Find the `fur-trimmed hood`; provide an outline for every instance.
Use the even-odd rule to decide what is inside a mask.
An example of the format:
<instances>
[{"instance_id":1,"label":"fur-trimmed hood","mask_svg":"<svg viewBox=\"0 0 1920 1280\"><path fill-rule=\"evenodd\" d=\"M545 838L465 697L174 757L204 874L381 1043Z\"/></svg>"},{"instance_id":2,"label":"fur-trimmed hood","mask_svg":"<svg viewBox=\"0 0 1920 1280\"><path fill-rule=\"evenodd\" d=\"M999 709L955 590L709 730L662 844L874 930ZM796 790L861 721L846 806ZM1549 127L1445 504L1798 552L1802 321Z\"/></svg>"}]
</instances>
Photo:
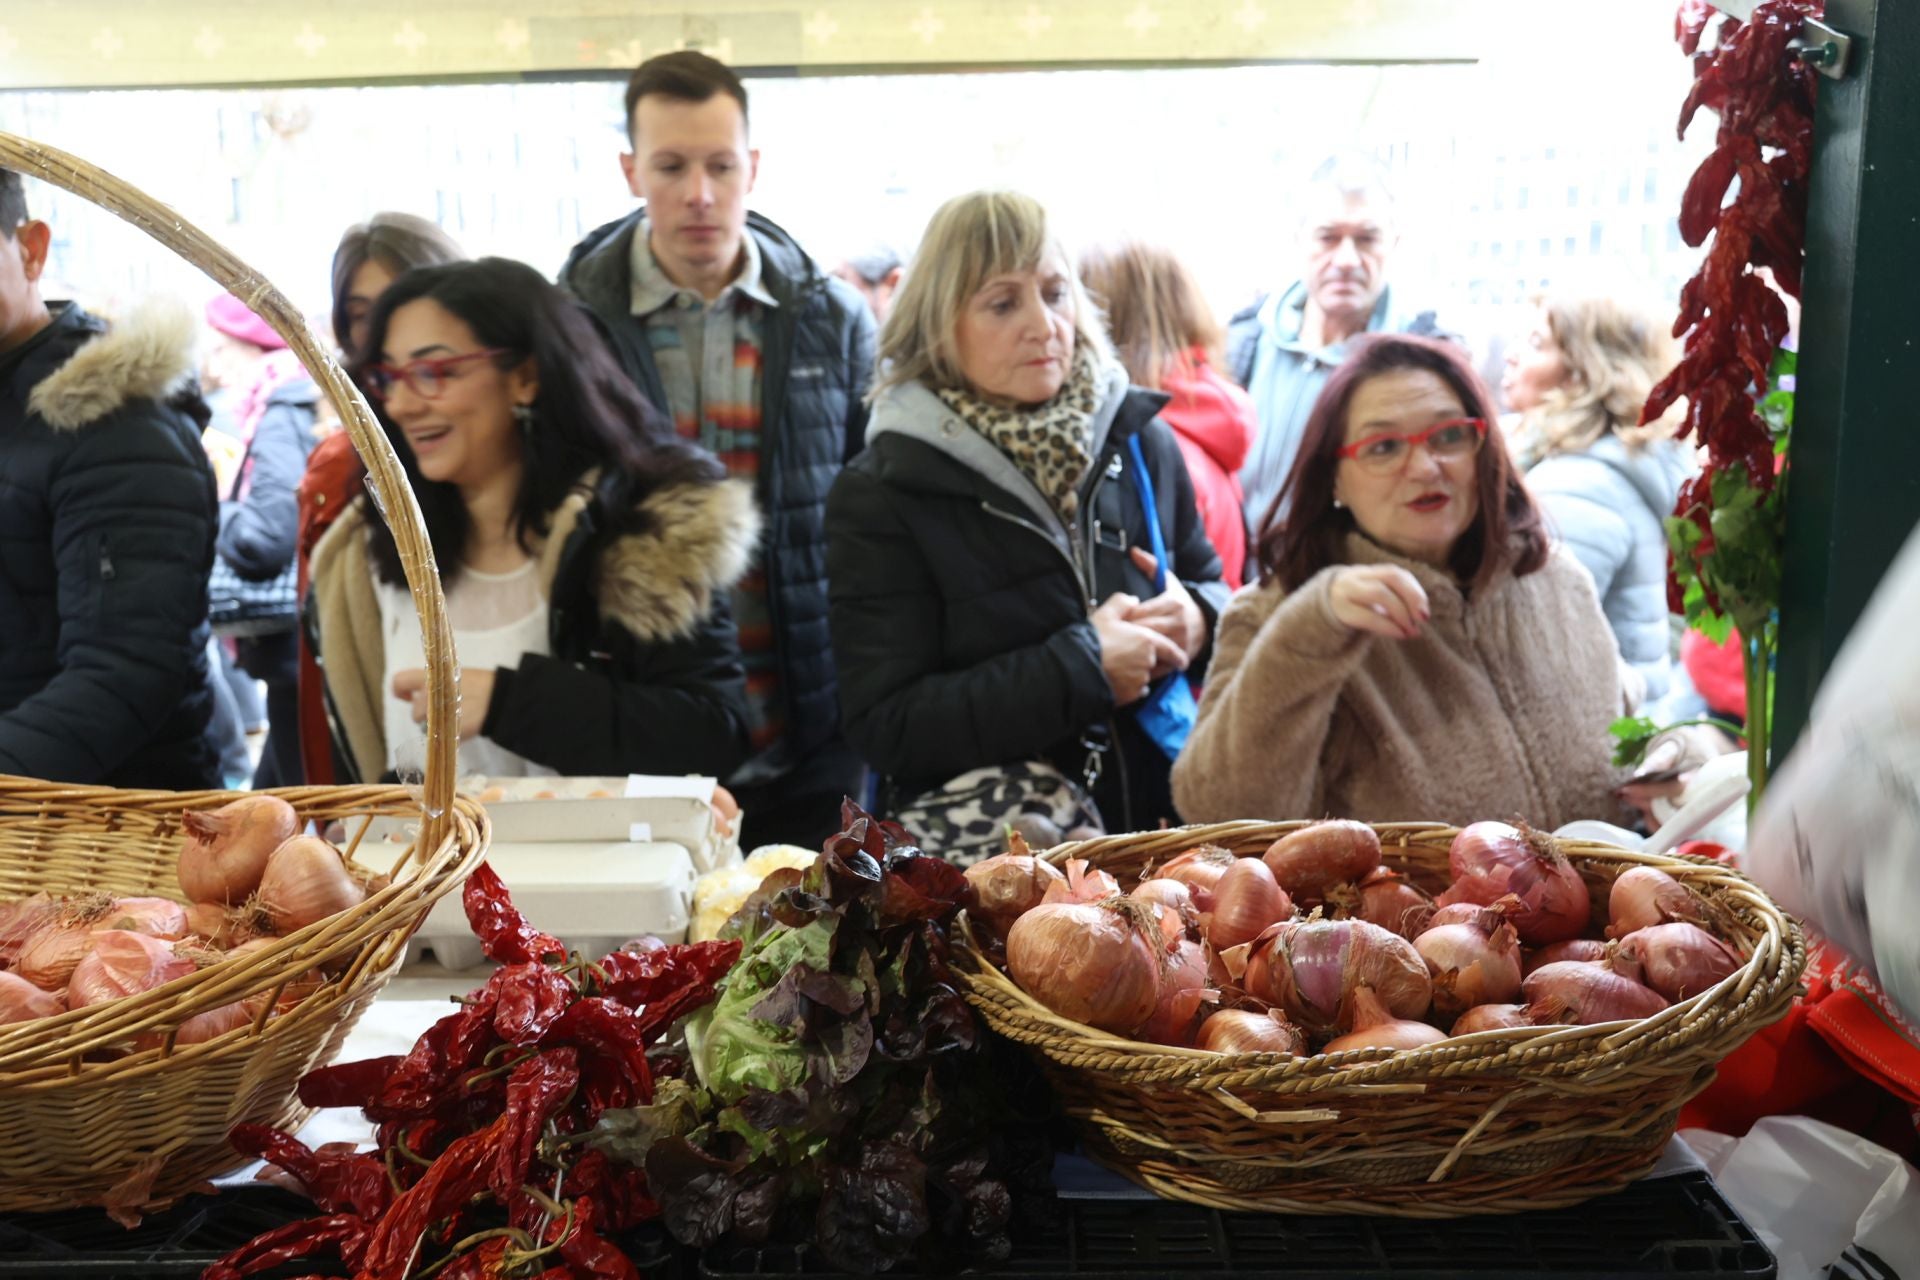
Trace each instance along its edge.
<instances>
[{"instance_id":1,"label":"fur-trimmed hood","mask_svg":"<svg viewBox=\"0 0 1920 1280\"><path fill-rule=\"evenodd\" d=\"M58 431L74 431L96 423L131 402L141 400L165 401L193 376L196 323L191 311L177 300L160 298L147 300L110 328L71 303L56 311L46 357L58 365L37 381L28 399L28 410Z\"/></svg>"},{"instance_id":2,"label":"fur-trimmed hood","mask_svg":"<svg viewBox=\"0 0 1920 1280\"><path fill-rule=\"evenodd\" d=\"M645 496L636 509L644 522L642 528L616 537L603 550L594 571L594 594L601 612L644 642L678 639L692 633L711 611L717 594L731 588L747 570L761 534L761 520L748 483L730 479L720 483L672 485ZM554 512L547 538L538 551L541 581L549 591L558 571L560 557L593 493L590 476Z\"/></svg>"}]
</instances>

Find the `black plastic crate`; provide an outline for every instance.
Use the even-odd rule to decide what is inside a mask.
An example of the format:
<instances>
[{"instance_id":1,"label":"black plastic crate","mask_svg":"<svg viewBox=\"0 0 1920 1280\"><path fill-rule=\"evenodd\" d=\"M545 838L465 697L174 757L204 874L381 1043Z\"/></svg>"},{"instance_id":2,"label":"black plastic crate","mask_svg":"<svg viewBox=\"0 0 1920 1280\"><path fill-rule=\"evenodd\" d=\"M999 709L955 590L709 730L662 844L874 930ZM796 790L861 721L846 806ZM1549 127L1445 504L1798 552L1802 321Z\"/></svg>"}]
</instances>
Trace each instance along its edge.
<instances>
[{"instance_id":1,"label":"black plastic crate","mask_svg":"<svg viewBox=\"0 0 1920 1280\"><path fill-rule=\"evenodd\" d=\"M0 1216L0 1278L10 1280L156 1280L163 1277L197 1277L214 1261L263 1232L317 1213L310 1200L288 1191L266 1186L240 1186L213 1196L191 1195L170 1211L149 1216L134 1230L122 1229L97 1208L28 1215ZM657 1226L650 1224L620 1242L648 1280L682 1280L689 1272L682 1253ZM292 1264L268 1275L268 1279L326 1273L326 1260Z\"/></svg>"},{"instance_id":2,"label":"black plastic crate","mask_svg":"<svg viewBox=\"0 0 1920 1280\"><path fill-rule=\"evenodd\" d=\"M1229 1214L1169 1201L1064 1200L1066 1228L1047 1240L1019 1242L1006 1265L977 1272L1007 1280L1139 1280L1143 1277L1229 1275L1252 1280L1312 1280L1373 1276L1407 1280L1453 1280L1457 1277L1551 1277L1560 1280L1671 1276L1772 1278L1776 1262L1701 1172L1636 1183L1620 1193L1568 1209L1495 1217L1422 1221L1378 1218ZM837 1275L804 1248L722 1249L707 1250L697 1273L706 1280Z\"/></svg>"}]
</instances>

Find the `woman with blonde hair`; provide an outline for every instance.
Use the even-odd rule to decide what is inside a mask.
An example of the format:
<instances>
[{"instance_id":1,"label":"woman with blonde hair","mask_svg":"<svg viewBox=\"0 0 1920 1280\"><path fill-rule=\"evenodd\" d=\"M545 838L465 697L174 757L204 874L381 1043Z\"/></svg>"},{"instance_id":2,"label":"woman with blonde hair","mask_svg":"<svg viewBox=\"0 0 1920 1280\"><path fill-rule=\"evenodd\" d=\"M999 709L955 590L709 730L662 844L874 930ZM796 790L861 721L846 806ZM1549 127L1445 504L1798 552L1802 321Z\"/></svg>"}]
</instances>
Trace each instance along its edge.
<instances>
[{"instance_id":1,"label":"woman with blonde hair","mask_svg":"<svg viewBox=\"0 0 1920 1280\"><path fill-rule=\"evenodd\" d=\"M1008 820L1032 814L1063 830L1097 815L1110 830L1148 829L1173 815L1167 774L1192 713L1182 673L1196 674L1208 656L1213 620L1227 597L1173 433L1156 415L1164 398L1130 386L1042 206L1022 194L984 191L951 199L934 215L882 333L867 447L835 480L826 514L830 619L846 735L881 776L880 803L937 851L964 861L1002 847Z\"/></svg>"},{"instance_id":2,"label":"woman with blonde hair","mask_svg":"<svg viewBox=\"0 0 1920 1280\"><path fill-rule=\"evenodd\" d=\"M1237 474L1247 455L1255 423L1254 403L1245 391L1216 372L1224 334L1190 272L1173 252L1161 246L1132 241L1084 253L1079 267L1087 289L1104 310L1112 340L1133 384L1169 395L1159 415L1174 431L1192 480L1201 521L1222 562L1222 578L1230 590L1241 586L1248 547L1243 494Z\"/></svg>"},{"instance_id":3,"label":"woman with blonde hair","mask_svg":"<svg viewBox=\"0 0 1920 1280\"><path fill-rule=\"evenodd\" d=\"M1672 366L1675 352L1664 325L1649 312L1609 296L1566 294L1542 297L1526 341L1508 354L1503 387L1509 407L1519 413L1518 445L1528 482L1556 535L1590 572L1623 657L1646 682L1641 702L1665 696L1672 682L1670 623L1666 587L1667 541L1664 523L1692 466L1688 451L1673 439L1671 418L1643 427L1637 424L1649 390Z\"/></svg>"}]
</instances>

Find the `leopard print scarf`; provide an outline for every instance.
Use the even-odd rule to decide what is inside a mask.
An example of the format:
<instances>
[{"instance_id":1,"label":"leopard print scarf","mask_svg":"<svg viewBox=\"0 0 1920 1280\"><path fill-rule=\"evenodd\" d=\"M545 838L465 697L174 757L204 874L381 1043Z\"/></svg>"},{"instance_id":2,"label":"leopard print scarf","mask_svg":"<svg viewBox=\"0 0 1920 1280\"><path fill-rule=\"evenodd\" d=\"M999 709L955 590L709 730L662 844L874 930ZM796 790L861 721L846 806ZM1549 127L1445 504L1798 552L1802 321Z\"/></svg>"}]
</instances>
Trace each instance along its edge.
<instances>
[{"instance_id":1,"label":"leopard print scarf","mask_svg":"<svg viewBox=\"0 0 1920 1280\"><path fill-rule=\"evenodd\" d=\"M1008 457L1070 525L1078 511L1078 487L1092 464L1093 423L1107 379L1100 358L1083 344L1077 348L1069 377L1052 399L1030 408L989 403L964 388L941 389L936 394L971 426Z\"/></svg>"}]
</instances>

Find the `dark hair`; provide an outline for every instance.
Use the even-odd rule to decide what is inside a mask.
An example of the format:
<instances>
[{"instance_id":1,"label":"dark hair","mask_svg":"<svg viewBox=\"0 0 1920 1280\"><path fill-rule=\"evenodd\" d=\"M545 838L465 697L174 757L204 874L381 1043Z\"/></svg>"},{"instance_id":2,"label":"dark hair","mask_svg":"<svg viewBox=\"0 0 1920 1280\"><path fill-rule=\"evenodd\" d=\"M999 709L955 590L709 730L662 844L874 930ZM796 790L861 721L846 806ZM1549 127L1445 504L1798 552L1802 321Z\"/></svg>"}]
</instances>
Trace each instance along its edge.
<instances>
[{"instance_id":1,"label":"dark hair","mask_svg":"<svg viewBox=\"0 0 1920 1280\"><path fill-rule=\"evenodd\" d=\"M725 93L739 104L744 129L748 113L747 93L741 81L730 68L708 55L695 50L682 50L657 55L641 63L632 74L626 89L624 101L629 138L633 140L635 108L644 96L658 95L694 104L704 103L718 93Z\"/></svg>"},{"instance_id":2,"label":"dark hair","mask_svg":"<svg viewBox=\"0 0 1920 1280\"><path fill-rule=\"evenodd\" d=\"M0 234L11 241L17 228L29 219L23 179L19 173L0 167Z\"/></svg>"},{"instance_id":3,"label":"dark hair","mask_svg":"<svg viewBox=\"0 0 1920 1280\"><path fill-rule=\"evenodd\" d=\"M595 467L624 482L620 502L605 515L614 533L641 527L633 505L653 490L673 484L718 481L725 473L716 458L676 435L669 420L637 392L583 308L530 266L513 260L490 257L409 270L382 294L370 314L367 345L349 369L358 381L383 350L391 316L399 307L423 298L434 302L469 326L480 346L502 349L494 365L509 370L531 357L539 374L533 424L526 438L526 469L513 505L512 529L521 546L531 553L529 538L547 533L547 518L583 474ZM442 581L450 584L458 575L469 527L468 513L455 485L423 479L405 437L381 407L376 411L416 493ZM397 547L385 523L370 521L372 558L381 580L397 586L404 582Z\"/></svg>"},{"instance_id":4,"label":"dark hair","mask_svg":"<svg viewBox=\"0 0 1920 1280\"><path fill-rule=\"evenodd\" d=\"M1262 585L1275 581L1294 591L1324 567L1345 562L1345 537L1356 528L1351 512L1333 506L1334 482L1351 402L1359 386L1376 376L1400 370L1425 370L1441 378L1459 399L1467 414L1487 422L1487 434L1475 465L1479 502L1474 524L1457 540L1448 567L1462 583L1480 589L1504 571L1522 577L1544 567L1550 550L1543 517L1512 462L1488 390L1455 344L1410 335L1374 334L1355 339L1345 360L1332 372L1308 418L1293 469L1261 523L1256 543Z\"/></svg>"},{"instance_id":5,"label":"dark hair","mask_svg":"<svg viewBox=\"0 0 1920 1280\"><path fill-rule=\"evenodd\" d=\"M373 261L397 278L412 268L465 260L466 254L452 238L433 222L415 215L398 212L380 212L349 228L342 236L332 263L332 326L338 346L344 351L349 345L350 324L346 309L353 275L368 261Z\"/></svg>"}]
</instances>

